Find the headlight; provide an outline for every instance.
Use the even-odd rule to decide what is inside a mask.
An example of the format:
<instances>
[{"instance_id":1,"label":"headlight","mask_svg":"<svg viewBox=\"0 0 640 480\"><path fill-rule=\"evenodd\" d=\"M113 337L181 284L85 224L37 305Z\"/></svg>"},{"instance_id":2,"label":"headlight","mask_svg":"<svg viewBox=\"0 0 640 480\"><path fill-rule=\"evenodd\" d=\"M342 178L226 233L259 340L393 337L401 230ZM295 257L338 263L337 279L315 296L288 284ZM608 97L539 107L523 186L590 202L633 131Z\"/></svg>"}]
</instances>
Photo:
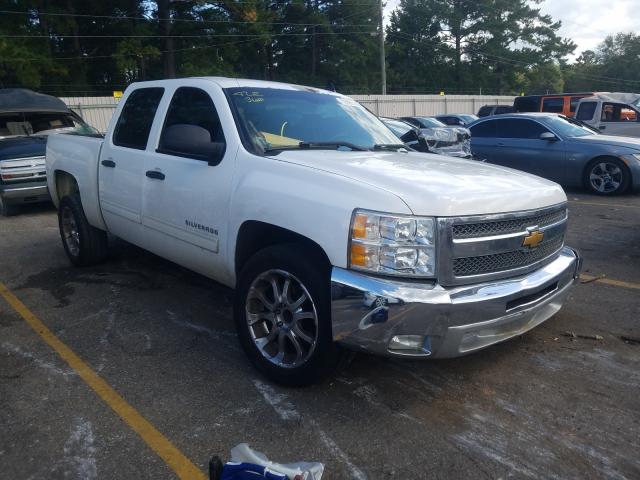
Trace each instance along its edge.
<instances>
[{"instance_id":1,"label":"headlight","mask_svg":"<svg viewBox=\"0 0 640 480\"><path fill-rule=\"evenodd\" d=\"M435 219L430 217L400 216L362 210L356 210L353 215L351 225L349 261L350 268L376 273L401 276L434 277L435 273Z\"/></svg>"}]
</instances>

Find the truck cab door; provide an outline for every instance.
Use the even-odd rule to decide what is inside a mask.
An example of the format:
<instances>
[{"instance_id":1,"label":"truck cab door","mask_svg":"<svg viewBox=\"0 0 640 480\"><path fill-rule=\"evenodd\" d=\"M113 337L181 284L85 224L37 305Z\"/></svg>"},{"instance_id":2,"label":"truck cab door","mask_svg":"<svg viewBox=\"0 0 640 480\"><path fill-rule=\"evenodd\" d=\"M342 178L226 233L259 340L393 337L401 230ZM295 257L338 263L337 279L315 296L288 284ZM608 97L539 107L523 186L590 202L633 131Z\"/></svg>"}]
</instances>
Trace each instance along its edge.
<instances>
[{"instance_id":1,"label":"truck cab door","mask_svg":"<svg viewBox=\"0 0 640 480\"><path fill-rule=\"evenodd\" d=\"M224 282L226 246L225 242L228 229L229 203L235 159L238 145L235 141L229 142L234 124L223 91L211 82L200 83L196 80L173 90L167 97L166 116L157 137L155 152L145 159L143 189L142 222L149 242L148 249L183 266L220 281ZM223 110L225 121L221 122L219 112Z\"/></svg>"},{"instance_id":2,"label":"truck cab door","mask_svg":"<svg viewBox=\"0 0 640 480\"><path fill-rule=\"evenodd\" d=\"M113 128L105 139L99 160L98 169L100 203L103 217L110 232L133 243L138 243L142 228L141 224L142 212L142 192L145 163L148 156L154 153L146 148L158 106L164 93L164 88L156 87L146 87L133 90L124 100L124 105Z\"/></svg>"},{"instance_id":3,"label":"truck cab door","mask_svg":"<svg viewBox=\"0 0 640 480\"><path fill-rule=\"evenodd\" d=\"M640 114L634 108L629 105L620 103L604 102L602 108L599 128L603 134L609 135L630 136L640 137Z\"/></svg>"}]
</instances>

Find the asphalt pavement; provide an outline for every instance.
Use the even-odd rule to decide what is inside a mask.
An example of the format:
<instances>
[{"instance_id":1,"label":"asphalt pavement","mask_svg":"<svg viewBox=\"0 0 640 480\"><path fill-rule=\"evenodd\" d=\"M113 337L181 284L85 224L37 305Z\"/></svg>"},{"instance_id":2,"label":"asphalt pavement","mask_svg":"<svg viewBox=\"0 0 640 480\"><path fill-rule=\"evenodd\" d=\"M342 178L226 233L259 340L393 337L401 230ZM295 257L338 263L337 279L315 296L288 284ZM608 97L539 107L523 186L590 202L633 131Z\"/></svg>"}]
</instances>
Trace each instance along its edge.
<instances>
[{"instance_id":1,"label":"asphalt pavement","mask_svg":"<svg viewBox=\"0 0 640 480\"><path fill-rule=\"evenodd\" d=\"M297 390L275 386L255 372L241 351L232 325L232 290L114 238L108 263L80 270L69 265L60 241L55 210L47 205L28 207L18 216L0 219L0 281L9 293L0 298L0 477L9 479L184 478L193 466L203 478L211 455L226 457L233 446L244 441L279 463L304 460L325 462L325 479L552 478L565 479L640 479L640 195L603 198L569 191L570 223L567 243L584 253L584 276L558 314L530 333L464 358L435 361L402 361L360 355L323 384ZM7 302L11 295L25 308Z\"/></svg>"}]
</instances>

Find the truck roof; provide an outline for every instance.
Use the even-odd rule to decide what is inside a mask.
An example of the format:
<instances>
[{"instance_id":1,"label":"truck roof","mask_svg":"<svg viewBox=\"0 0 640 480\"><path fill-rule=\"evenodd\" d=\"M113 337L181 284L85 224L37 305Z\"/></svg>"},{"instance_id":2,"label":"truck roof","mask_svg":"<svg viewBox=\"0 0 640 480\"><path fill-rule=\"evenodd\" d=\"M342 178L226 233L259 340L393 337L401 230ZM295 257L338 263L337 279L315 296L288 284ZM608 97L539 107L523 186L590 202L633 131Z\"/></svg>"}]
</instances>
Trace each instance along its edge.
<instances>
[{"instance_id":1,"label":"truck roof","mask_svg":"<svg viewBox=\"0 0 640 480\"><path fill-rule=\"evenodd\" d=\"M213 76L207 76L205 77L189 77L178 79L172 79L141 82L136 82L131 85L154 84L158 85L163 84L179 83L185 80L186 78L204 80L210 81L217 84L222 88L240 88L244 87L257 88L272 88L296 90L304 90L312 92L319 92L342 96L335 92L318 88L280 82L240 78L221 77Z\"/></svg>"}]
</instances>

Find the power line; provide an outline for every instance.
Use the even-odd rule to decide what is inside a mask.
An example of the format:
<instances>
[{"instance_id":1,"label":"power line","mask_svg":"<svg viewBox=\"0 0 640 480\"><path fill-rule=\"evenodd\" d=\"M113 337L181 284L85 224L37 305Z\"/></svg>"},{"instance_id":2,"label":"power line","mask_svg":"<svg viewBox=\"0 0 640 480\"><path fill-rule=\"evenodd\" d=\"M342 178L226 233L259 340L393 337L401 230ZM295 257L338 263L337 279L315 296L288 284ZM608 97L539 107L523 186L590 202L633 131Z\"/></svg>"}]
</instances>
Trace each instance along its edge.
<instances>
[{"instance_id":1,"label":"power line","mask_svg":"<svg viewBox=\"0 0 640 480\"><path fill-rule=\"evenodd\" d=\"M331 24L304 23L286 22L241 21L231 20L215 20L193 19L171 18L164 19L142 16L128 16L77 14L67 13L39 12L0 10L0 14L32 15L37 14L38 16L69 17L93 19L137 20L152 21L168 21L172 23L178 23L182 22L204 24L224 24L273 25L296 26L320 26L327 25L333 27L369 27L373 24L353 24L349 25ZM351 15L343 18L351 17Z\"/></svg>"}]
</instances>

